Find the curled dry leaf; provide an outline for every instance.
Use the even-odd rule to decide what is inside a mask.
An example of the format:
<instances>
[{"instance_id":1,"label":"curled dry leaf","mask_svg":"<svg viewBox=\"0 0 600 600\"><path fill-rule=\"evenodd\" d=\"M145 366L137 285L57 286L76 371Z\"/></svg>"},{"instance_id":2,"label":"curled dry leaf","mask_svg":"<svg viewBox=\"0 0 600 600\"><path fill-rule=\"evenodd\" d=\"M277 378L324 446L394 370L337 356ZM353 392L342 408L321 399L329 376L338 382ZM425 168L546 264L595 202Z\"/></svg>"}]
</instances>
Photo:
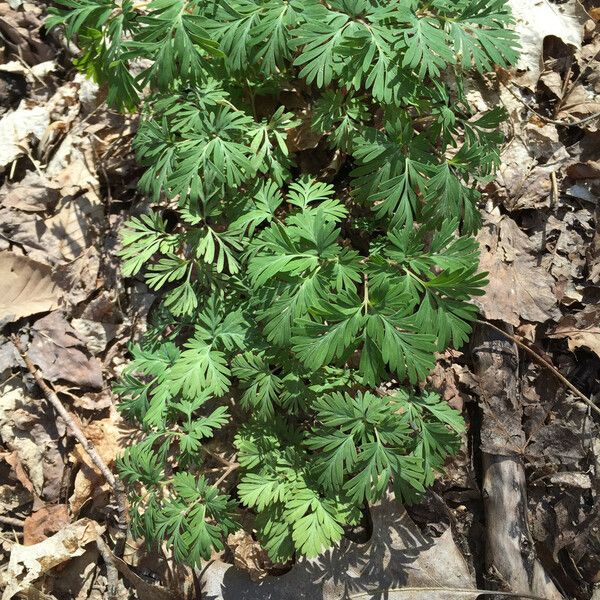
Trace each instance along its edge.
<instances>
[{"instance_id":1,"label":"curled dry leaf","mask_svg":"<svg viewBox=\"0 0 600 600\"><path fill-rule=\"evenodd\" d=\"M267 554L259 542L255 540L249 532L244 529L240 530L228 536L227 541L227 545L231 550L233 554L234 562L235 567L248 573L252 581L259 581L267 576L267 569L272 567L272 563L269 559Z\"/></svg>"},{"instance_id":2,"label":"curled dry leaf","mask_svg":"<svg viewBox=\"0 0 600 600\"><path fill-rule=\"evenodd\" d=\"M0 388L0 439L9 452L2 457L12 468L18 481L31 493L36 501L41 498L49 502L57 502L61 494L64 472L65 450L61 440L65 433L62 421L57 421L50 407L41 399L35 399L30 396L21 381L12 378Z\"/></svg>"},{"instance_id":3,"label":"curled dry leaf","mask_svg":"<svg viewBox=\"0 0 600 600\"><path fill-rule=\"evenodd\" d=\"M516 20L516 30L520 37L521 49L520 58L517 64L518 69L525 70L525 74L519 78L519 83L535 90L543 65L542 60L544 39L548 36L554 36L561 39L564 43L580 48L583 37L583 28L589 17L578 0L568 0L560 4L553 3L549 0L508 0Z\"/></svg>"},{"instance_id":4,"label":"curled dry leaf","mask_svg":"<svg viewBox=\"0 0 600 600\"><path fill-rule=\"evenodd\" d=\"M567 315L562 318L549 337L557 339L566 339L570 350L573 351L579 348L585 348L593 352L600 357L600 306L589 305L574 315Z\"/></svg>"},{"instance_id":5,"label":"curled dry leaf","mask_svg":"<svg viewBox=\"0 0 600 600\"><path fill-rule=\"evenodd\" d=\"M0 138L2 142L0 146L0 170L5 168L18 158L28 152L30 140L34 139L41 140L50 122L50 114L47 106L31 106L26 102L22 102L16 110L4 116L0 121Z\"/></svg>"},{"instance_id":6,"label":"curled dry leaf","mask_svg":"<svg viewBox=\"0 0 600 600\"><path fill-rule=\"evenodd\" d=\"M0 281L2 281L3 291L0 301L0 323L10 322L29 315L54 310L60 305L62 293L52 277L50 267L25 256L21 256L9 251L2 251L0 255Z\"/></svg>"},{"instance_id":7,"label":"curled dry leaf","mask_svg":"<svg viewBox=\"0 0 600 600\"><path fill-rule=\"evenodd\" d=\"M20 435L12 417L16 411L26 404L29 399L22 384L18 382L9 382L0 388L1 395L0 412L0 439L2 443L11 453L4 455L4 459L13 469L18 479L24 488L38 496L42 495L44 483L43 462L43 454L42 450L29 435Z\"/></svg>"},{"instance_id":8,"label":"curled dry leaf","mask_svg":"<svg viewBox=\"0 0 600 600\"><path fill-rule=\"evenodd\" d=\"M20 594L29 597L34 597L27 594L34 594L44 577L50 574L52 569L84 553L86 545L96 540L103 530L97 523L89 519L82 519L63 528L51 537L37 544L29 546L14 544L7 569L4 575L6 584L1 600L10 600Z\"/></svg>"}]
</instances>

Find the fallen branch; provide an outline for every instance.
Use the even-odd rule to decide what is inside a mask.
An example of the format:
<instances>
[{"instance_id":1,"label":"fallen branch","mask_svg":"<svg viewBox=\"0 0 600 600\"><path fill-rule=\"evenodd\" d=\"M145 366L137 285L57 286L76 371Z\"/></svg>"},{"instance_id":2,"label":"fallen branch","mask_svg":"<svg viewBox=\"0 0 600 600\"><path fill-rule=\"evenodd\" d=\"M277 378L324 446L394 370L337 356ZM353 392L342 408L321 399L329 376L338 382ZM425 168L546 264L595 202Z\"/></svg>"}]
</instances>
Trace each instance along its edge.
<instances>
[{"instance_id":1,"label":"fallen branch","mask_svg":"<svg viewBox=\"0 0 600 600\"><path fill-rule=\"evenodd\" d=\"M589 398L564 377L553 365L524 343L514 336L504 331L498 327L486 321L475 319L476 323L489 327L506 338L514 343L520 348L524 350L540 364L548 369L569 389L580 399L584 402L594 411L600 415L600 408Z\"/></svg>"},{"instance_id":2,"label":"fallen branch","mask_svg":"<svg viewBox=\"0 0 600 600\"><path fill-rule=\"evenodd\" d=\"M98 453L93 443L89 441L71 415L66 409L54 391L48 386L39 370L35 367L17 336L13 335L11 340L20 354L27 368L48 401L63 420L72 434L82 446L94 464L102 474L112 489L117 506L117 528L116 541L114 553L121 554L124 547L127 529L127 512L125 491L123 485L115 476Z\"/></svg>"},{"instance_id":3,"label":"fallen branch","mask_svg":"<svg viewBox=\"0 0 600 600\"><path fill-rule=\"evenodd\" d=\"M485 558L488 580L501 583L504 588L511 590L518 596L539 596L552 600L560 600L562 596L546 572L538 557L529 527L526 478L522 457L522 449L525 445L525 435L522 425L523 408L518 390L518 374L519 360L517 348L510 335L494 327L489 332L480 327L475 329L471 340L475 369L479 384L479 401L482 411L480 438L480 448L482 455L482 493L486 524L486 547Z\"/></svg>"}]
</instances>

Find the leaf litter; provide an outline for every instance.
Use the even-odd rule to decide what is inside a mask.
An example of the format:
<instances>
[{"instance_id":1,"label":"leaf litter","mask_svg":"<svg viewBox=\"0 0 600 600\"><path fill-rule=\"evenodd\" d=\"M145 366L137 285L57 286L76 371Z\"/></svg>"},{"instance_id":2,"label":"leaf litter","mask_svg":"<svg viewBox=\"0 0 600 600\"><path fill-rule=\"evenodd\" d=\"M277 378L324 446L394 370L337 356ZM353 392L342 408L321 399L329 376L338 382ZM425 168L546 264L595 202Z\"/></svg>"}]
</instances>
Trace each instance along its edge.
<instances>
[{"instance_id":1,"label":"leaf litter","mask_svg":"<svg viewBox=\"0 0 600 600\"><path fill-rule=\"evenodd\" d=\"M140 282L121 279L116 256L118 226L141 202L136 189L137 171L126 143L136 124L102 106L100 91L77 74L70 82L62 76L68 67L60 39L39 37L43 7L28 3L0 3L0 26L4 47L0 68L0 91L6 89L0 108L0 133L7 142L0 151L0 281L6 282L0 302L0 325L31 342L30 355L110 466L131 434L115 409L110 387L125 361L126 343L140 334L155 296ZM503 102L510 116L500 172L485 190L484 225L479 236L482 250L481 269L490 272L489 293L478 301L482 317L511 328L593 399L600 395L600 208L600 140L596 115L600 110L598 9L587 2L513 1L524 50L518 71L498 74L472 90L482 110ZM8 538L12 531L24 537L0 550L6 564L3 600L34 591L48 598L105 598L110 581L94 541L106 530L115 535L109 507L109 489L87 454L67 437L64 423L55 417L31 379L22 377L19 357L6 336L0 339L0 441L0 516L23 522L23 530L3 524ZM525 445L522 451L526 468L529 522L540 559L555 583L568 595L589 599L600 576L600 538L597 524L600 457L597 426L583 405L574 401L543 367L523 355L518 375ZM462 409L471 424L462 449L433 490L443 509L411 509L408 525L412 568L423 573L439 563L461 565L452 572L436 573L436 584L459 577L462 588L490 578L482 558L485 520L477 468L479 416L477 382L468 349L441 357L430 379L452 405ZM173 573L164 559L129 539L131 550L118 565L122 597L170 597L165 587L191 578ZM206 586L217 588L228 571L244 590L246 573L263 580L269 571L251 539L238 537L205 577ZM370 546L383 553L387 543L377 530ZM411 580L416 587L431 585L431 576L416 574ZM324 569L303 575L297 567L293 579L308 582ZM266 578L275 593L285 589L284 579ZM315 148L308 131L304 133L298 147ZM341 598L336 582L327 583L331 598ZM69 572L62 588L56 581Z\"/></svg>"}]
</instances>

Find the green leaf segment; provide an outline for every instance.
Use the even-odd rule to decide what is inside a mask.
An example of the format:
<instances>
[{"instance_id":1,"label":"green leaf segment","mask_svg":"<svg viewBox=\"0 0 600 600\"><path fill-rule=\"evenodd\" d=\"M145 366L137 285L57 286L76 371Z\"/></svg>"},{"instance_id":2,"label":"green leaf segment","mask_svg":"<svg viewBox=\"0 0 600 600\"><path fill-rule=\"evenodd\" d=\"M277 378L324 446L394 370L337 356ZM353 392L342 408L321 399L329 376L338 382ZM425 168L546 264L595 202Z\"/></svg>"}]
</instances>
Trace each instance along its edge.
<instances>
[{"instance_id":1,"label":"green leaf segment","mask_svg":"<svg viewBox=\"0 0 600 600\"><path fill-rule=\"evenodd\" d=\"M486 276L477 272L478 183L487 181L499 163L501 109L474 117L464 95L464 73L509 66L518 56L506 0L150 0L59 0L48 21L50 27L62 25L82 50L76 65L107 88L109 104L123 110L142 110L134 147L144 172L138 185L152 200L152 209L129 221L122 237L123 274L142 277L163 299L144 341L130 348L132 357L117 386L122 413L139 423L144 439L128 448L118 463L122 479L130 485L133 531L152 542L169 544L177 559L194 565L222 548L242 509L255 515L255 532L274 562L286 562L296 554L314 557L341 539L345 527L360 520L361 510L391 487L402 502L416 501L456 447L463 424L459 415L434 393L417 390L435 363L435 353L467 342L476 311L469 300L482 293Z\"/></svg>"}]
</instances>

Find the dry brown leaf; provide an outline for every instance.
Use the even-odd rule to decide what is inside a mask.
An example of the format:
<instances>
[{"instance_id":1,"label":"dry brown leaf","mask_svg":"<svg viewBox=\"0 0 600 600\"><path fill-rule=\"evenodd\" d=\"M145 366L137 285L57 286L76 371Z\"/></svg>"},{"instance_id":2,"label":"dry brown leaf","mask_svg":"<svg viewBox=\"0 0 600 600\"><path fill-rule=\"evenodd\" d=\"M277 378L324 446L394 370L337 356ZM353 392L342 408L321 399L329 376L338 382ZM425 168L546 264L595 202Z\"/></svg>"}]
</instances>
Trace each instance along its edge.
<instances>
[{"instance_id":1,"label":"dry brown leaf","mask_svg":"<svg viewBox=\"0 0 600 600\"><path fill-rule=\"evenodd\" d=\"M10 452L4 455L4 459L13 469L17 478L25 488L31 492L36 501L41 498L48 502L53 503L59 500L64 473L65 453L61 440L65 433L64 424L56 416L44 400L31 398L20 380L9 380L0 390L0 438L3 444Z\"/></svg>"},{"instance_id":2,"label":"dry brown leaf","mask_svg":"<svg viewBox=\"0 0 600 600\"><path fill-rule=\"evenodd\" d=\"M33 339L29 349L29 356L34 363L40 367L44 378L51 381L62 380L70 382L80 386L101 389L103 385L101 366L98 360L90 356L82 341L60 311L56 311L37 321L32 328Z\"/></svg>"},{"instance_id":3,"label":"dry brown leaf","mask_svg":"<svg viewBox=\"0 0 600 600\"><path fill-rule=\"evenodd\" d=\"M65 304L72 305L82 302L98 289L100 285L98 278L100 269L100 256L98 251L93 247L87 249L80 257L71 263L58 266L55 272L55 278L57 282L64 291Z\"/></svg>"},{"instance_id":4,"label":"dry brown leaf","mask_svg":"<svg viewBox=\"0 0 600 600\"><path fill-rule=\"evenodd\" d=\"M518 210L550 207L552 200L552 191L551 174L556 172L571 160L559 137L555 125L547 124L540 126L530 123L525 126L519 137L515 137L506 147L501 155L502 163L498 172L496 183L500 188L498 193L503 199L504 206L509 210Z\"/></svg>"},{"instance_id":5,"label":"dry brown leaf","mask_svg":"<svg viewBox=\"0 0 600 600\"><path fill-rule=\"evenodd\" d=\"M17 480L26 491L29 492L30 496L37 497L41 494L43 481L40 482L36 489L28 473L25 469L20 457L18 451L0 453L0 455L11 468L14 473ZM39 462L40 458L39 454L32 452L29 454L26 449L23 453L28 458L27 454L33 458L31 462L35 463ZM9 446L9 445L4 438L5 436L0 433L3 443ZM19 450L23 450L23 444L21 444ZM28 449L33 449L30 445Z\"/></svg>"},{"instance_id":6,"label":"dry brown leaf","mask_svg":"<svg viewBox=\"0 0 600 600\"><path fill-rule=\"evenodd\" d=\"M0 322L10 322L29 315L53 310L59 307L62 293L52 277L50 267L27 257L19 255L9 251L2 251L0 255L0 281L2 281L3 292L0 298Z\"/></svg>"},{"instance_id":7,"label":"dry brown leaf","mask_svg":"<svg viewBox=\"0 0 600 600\"><path fill-rule=\"evenodd\" d=\"M16 110L5 115L0 121L0 156L0 170L8 166L15 160L29 151L30 140L41 140L50 122L50 114L48 106L37 106L24 100Z\"/></svg>"},{"instance_id":8,"label":"dry brown leaf","mask_svg":"<svg viewBox=\"0 0 600 600\"><path fill-rule=\"evenodd\" d=\"M566 339L570 350L573 351L579 348L585 348L593 352L600 357L600 307L594 305L590 305L574 315L567 315L562 318L549 337L557 339Z\"/></svg>"},{"instance_id":9,"label":"dry brown leaf","mask_svg":"<svg viewBox=\"0 0 600 600\"><path fill-rule=\"evenodd\" d=\"M23 530L23 544L27 546L39 543L60 530L70 522L68 510L66 504L59 504L57 505L44 505L39 510L35 511L25 519Z\"/></svg>"},{"instance_id":10,"label":"dry brown leaf","mask_svg":"<svg viewBox=\"0 0 600 600\"><path fill-rule=\"evenodd\" d=\"M578 0L568 0L560 4L556 4L547 0L510 0L508 1L516 20L515 28L520 38L521 50L517 68L528 71L519 79L519 83L535 89L543 64L542 60L544 39L549 36L554 36L560 39L566 44L579 48L583 38L583 27L588 19L588 15Z\"/></svg>"},{"instance_id":11,"label":"dry brown leaf","mask_svg":"<svg viewBox=\"0 0 600 600\"><path fill-rule=\"evenodd\" d=\"M16 182L6 182L0 190L0 204L5 207L30 212L43 212L54 206L58 200L58 193L55 185L46 178L41 176L36 171L28 171L20 181Z\"/></svg>"},{"instance_id":12,"label":"dry brown leaf","mask_svg":"<svg viewBox=\"0 0 600 600\"><path fill-rule=\"evenodd\" d=\"M547 68L540 74L540 82L554 95L555 99L562 99L563 95L563 89L564 85L563 80L558 68Z\"/></svg>"},{"instance_id":13,"label":"dry brown leaf","mask_svg":"<svg viewBox=\"0 0 600 600\"><path fill-rule=\"evenodd\" d=\"M582 83L578 83L569 95L556 118L566 122L570 122L600 113L600 99L594 92L587 89ZM592 119L584 126L588 131L597 131L596 125Z\"/></svg>"},{"instance_id":14,"label":"dry brown leaf","mask_svg":"<svg viewBox=\"0 0 600 600\"><path fill-rule=\"evenodd\" d=\"M273 565L261 544L255 540L249 532L244 529L241 529L227 537L227 545L233 553L234 563L235 567L243 571L247 572L252 581L259 581L267 576L268 571Z\"/></svg>"},{"instance_id":15,"label":"dry brown leaf","mask_svg":"<svg viewBox=\"0 0 600 600\"><path fill-rule=\"evenodd\" d=\"M18 57L31 66L55 58L56 50L45 43L40 38L40 33L44 27L42 21L35 15L35 11L29 8L23 11L14 10L8 3L2 2L0 6L0 33L3 43L14 57Z\"/></svg>"},{"instance_id":16,"label":"dry brown leaf","mask_svg":"<svg viewBox=\"0 0 600 600\"><path fill-rule=\"evenodd\" d=\"M17 244L24 246L30 258L53 266L63 264L71 265L83 254L92 249L97 238L98 225L103 220L103 208L95 196L91 195L75 199L68 197L61 200L56 207L56 213L51 217L44 219L37 214L1 208L0 213L1 230L5 238Z\"/></svg>"},{"instance_id":17,"label":"dry brown leaf","mask_svg":"<svg viewBox=\"0 0 600 600\"><path fill-rule=\"evenodd\" d=\"M316 148L323 135L311 128L310 122L306 122L301 125L289 131L286 140L286 144L290 152L294 152L303 151Z\"/></svg>"},{"instance_id":18,"label":"dry brown leaf","mask_svg":"<svg viewBox=\"0 0 600 600\"><path fill-rule=\"evenodd\" d=\"M103 530L97 523L89 519L82 519L63 528L51 537L37 544L29 546L14 544L12 549L8 566L5 575L6 586L1 600L10 600L19 594L25 594L34 593L37 586L45 576L51 576L52 569L84 553L86 545L96 540Z\"/></svg>"},{"instance_id":19,"label":"dry brown leaf","mask_svg":"<svg viewBox=\"0 0 600 600\"><path fill-rule=\"evenodd\" d=\"M463 408L465 399L458 386L459 382L456 370L461 369L460 365L455 364L450 367L443 364L438 360L434 368L427 377L427 381L436 391L440 393L446 402L461 413Z\"/></svg>"},{"instance_id":20,"label":"dry brown leaf","mask_svg":"<svg viewBox=\"0 0 600 600\"><path fill-rule=\"evenodd\" d=\"M75 198L63 198L59 203L53 216L45 220L48 241L52 240L54 248L52 248L52 253L59 256L65 261L70 262L78 258L93 242L95 223L100 222L103 216L103 205L97 197L90 195L86 195Z\"/></svg>"},{"instance_id":21,"label":"dry brown leaf","mask_svg":"<svg viewBox=\"0 0 600 600\"><path fill-rule=\"evenodd\" d=\"M596 285L600 283L600 203L597 202L595 212L595 229L593 238L591 243L586 250L586 265L588 272L588 280Z\"/></svg>"},{"instance_id":22,"label":"dry brown leaf","mask_svg":"<svg viewBox=\"0 0 600 600\"><path fill-rule=\"evenodd\" d=\"M54 153L46 168L46 175L59 185L64 195L76 196L83 190L100 198L100 188L98 179L96 175L95 156L91 139L79 135L69 134L62 141Z\"/></svg>"},{"instance_id":23,"label":"dry brown leaf","mask_svg":"<svg viewBox=\"0 0 600 600\"><path fill-rule=\"evenodd\" d=\"M511 219L483 213L487 221L478 236L482 249L480 270L489 272L489 282L485 296L476 299L475 303L479 306L486 318L505 322L518 327L523 320L534 322L544 322L548 320L555 320L560 317L557 300L553 292L554 279L546 270L537 265L536 260L530 252L532 248L528 238Z\"/></svg>"},{"instance_id":24,"label":"dry brown leaf","mask_svg":"<svg viewBox=\"0 0 600 600\"><path fill-rule=\"evenodd\" d=\"M11 512L19 510L25 510L28 508L24 505L30 505L31 501L31 495L24 487L13 480L8 483L0 485L0 514L7 516Z\"/></svg>"},{"instance_id":25,"label":"dry brown leaf","mask_svg":"<svg viewBox=\"0 0 600 600\"><path fill-rule=\"evenodd\" d=\"M113 399L111 393L107 387L97 392L87 391L83 396L80 389L71 385L63 385L54 383L53 386L56 392L72 407L86 411L102 412L110 408L113 404Z\"/></svg>"},{"instance_id":26,"label":"dry brown leaf","mask_svg":"<svg viewBox=\"0 0 600 600\"><path fill-rule=\"evenodd\" d=\"M86 319L73 319L71 323L73 327L81 338L85 341L87 348L94 354L98 354L104 351L107 345L122 329L121 325L109 323L103 323Z\"/></svg>"}]
</instances>

